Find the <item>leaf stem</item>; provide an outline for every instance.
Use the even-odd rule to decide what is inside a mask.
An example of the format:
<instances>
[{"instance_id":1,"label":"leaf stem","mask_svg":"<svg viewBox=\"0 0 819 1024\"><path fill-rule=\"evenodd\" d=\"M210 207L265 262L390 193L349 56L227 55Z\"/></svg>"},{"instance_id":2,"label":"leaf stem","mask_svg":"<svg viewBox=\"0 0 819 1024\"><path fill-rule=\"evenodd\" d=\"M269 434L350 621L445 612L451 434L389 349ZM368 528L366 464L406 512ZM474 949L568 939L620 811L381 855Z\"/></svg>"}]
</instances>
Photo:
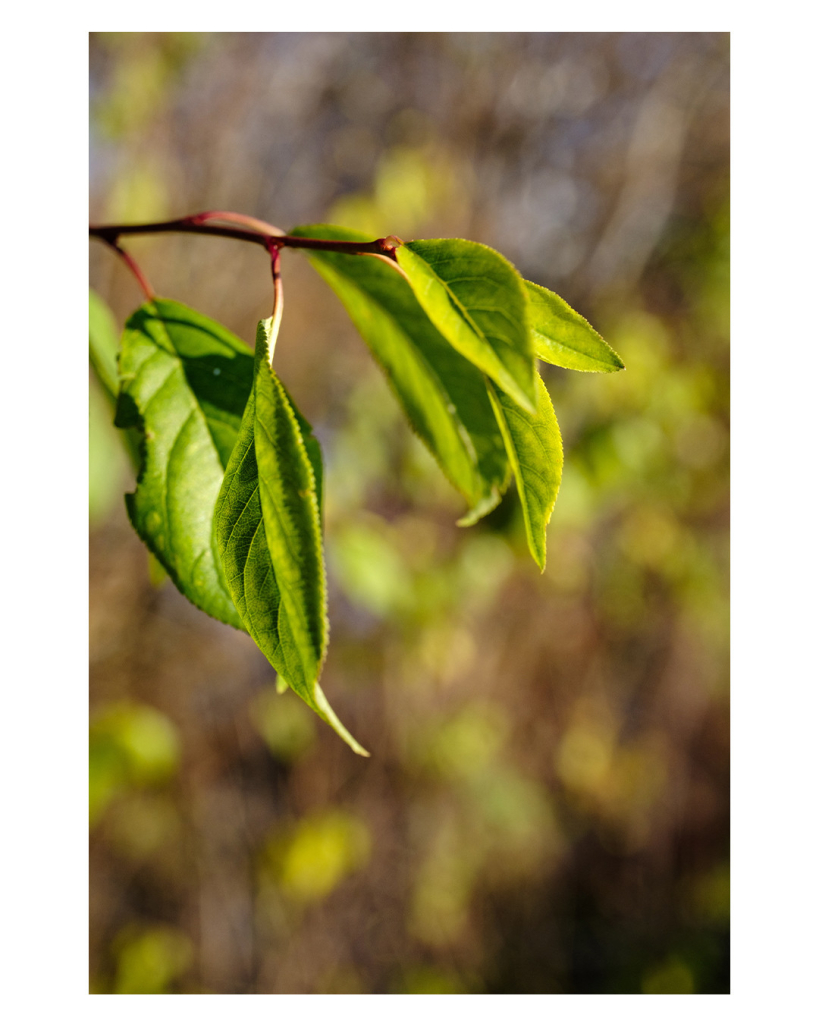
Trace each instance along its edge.
<instances>
[{"instance_id":1,"label":"leaf stem","mask_svg":"<svg viewBox=\"0 0 819 1024\"><path fill-rule=\"evenodd\" d=\"M148 302L154 301L156 295L152 287L134 258L124 249L120 246L116 240L112 241L106 238L104 240L124 261L135 277Z\"/></svg>"},{"instance_id":2,"label":"leaf stem","mask_svg":"<svg viewBox=\"0 0 819 1024\"><path fill-rule=\"evenodd\" d=\"M272 322L269 337L268 362L272 371L275 345L277 340L283 312L283 290L280 269L280 248L272 242L269 246L271 261L271 267L274 289L274 297L272 313Z\"/></svg>"}]
</instances>

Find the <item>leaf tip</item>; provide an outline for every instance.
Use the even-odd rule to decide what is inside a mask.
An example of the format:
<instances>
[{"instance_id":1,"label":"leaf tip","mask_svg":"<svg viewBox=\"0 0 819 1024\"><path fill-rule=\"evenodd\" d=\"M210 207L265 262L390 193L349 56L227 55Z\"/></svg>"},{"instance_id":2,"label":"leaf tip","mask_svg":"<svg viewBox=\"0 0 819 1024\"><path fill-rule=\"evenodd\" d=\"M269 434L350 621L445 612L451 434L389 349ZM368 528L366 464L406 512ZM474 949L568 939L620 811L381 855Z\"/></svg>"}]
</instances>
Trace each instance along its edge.
<instances>
[{"instance_id":1,"label":"leaf tip","mask_svg":"<svg viewBox=\"0 0 819 1024\"><path fill-rule=\"evenodd\" d=\"M371 753L367 750L352 737L346 729L341 734L336 728L336 731L347 744L354 753L360 756L367 758L371 757Z\"/></svg>"},{"instance_id":2,"label":"leaf tip","mask_svg":"<svg viewBox=\"0 0 819 1024\"><path fill-rule=\"evenodd\" d=\"M341 722L331 707L318 683L316 681L313 696L313 706L320 716L347 744L356 754L365 757L371 757L370 753L362 746L354 738Z\"/></svg>"}]
</instances>

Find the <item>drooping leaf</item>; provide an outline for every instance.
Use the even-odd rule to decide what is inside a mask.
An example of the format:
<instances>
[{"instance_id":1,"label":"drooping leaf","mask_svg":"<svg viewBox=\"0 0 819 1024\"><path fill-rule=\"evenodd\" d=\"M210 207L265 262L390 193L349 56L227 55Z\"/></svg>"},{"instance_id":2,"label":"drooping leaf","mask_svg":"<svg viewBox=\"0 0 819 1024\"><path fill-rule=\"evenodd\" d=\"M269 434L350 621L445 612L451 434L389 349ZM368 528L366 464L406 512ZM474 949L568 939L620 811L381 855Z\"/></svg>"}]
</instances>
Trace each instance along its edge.
<instances>
[{"instance_id":1,"label":"drooping leaf","mask_svg":"<svg viewBox=\"0 0 819 1024\"><path fill-rule=\"evenodd\" d=\"M90 288L89 293L89 354L92 367L99 381L111 399L115 399L118 391L117 360L118 345L118 333L114 316L110 308L97 292Z\"/></svg>"},{"instance_id":2,"label":"drooping leaf","mask_svg":"<svg viewBox=\"0 0 819 1024\"><path fill-rule=\"evenodd\" d=\"M228 587L245 626L280 677L358 753L367 754L337 719L318 683L328 641L325 569L322 549L320 507L321 469L319 445L268 362L273 321L273 317L258 324L253 389L244 412L238 440L229 461L216 506L214 526Z\"/></svg>"},{"instance_id":3,"label":"drooping leaf","mask_svg":"<svg viewBox=\"0 0 819 1024\"><path fill-rule=\"evenodd\" d=\"M536 355L539 359L564 368L582 371L601 372L613 372L625 368L622 360L589 323L559 296L545 288L532 282L525 281L530 307L530 319Z\"/></svg>"},{"instance_id":4,"label":"drooping leaf","mask_svg":"<svg viewBox=\"0 0 819 1024\"><path fill-rule=\"evenodd\" d=\"M213 512L226 466L235 442L253 380L253 359L246 346L222 326L179 303L162 299L144 304L125 324L119 370L121 383L116 426L138 428L143 438L142 462L135 493L126 495L126 505L134 528L180 590L196 606L221 621L244 629L227 587L213 532Z\"/></svg>"},{"instance_id":5,"label":"drooping leaf","mask_svg":"<svg viewBox=\"0 0 819 1024\"><path fill-rule=\"evenodd\" d=\"M523 410L488 380L487 386L506 445L521 501L528 544L533 557L542 571L545 567L546 547L545 533L556 499L562 475L563 455L561 435L550 397L539 375L537 381L537 409L534 415Z\"/></svg>"},{"instance_id":6,"label":"drooping leaf","mask_svg":"<svg viewBox=\"0 0 819 1024\"><path fill-rule=\"evenodd\" d=\"M493 249L479 243L460 239L414 240L399 246L396 253L399 265L404 269L419 302L437 328L458 351L478 367L524 408L534 413L536 406L534 353L528 318L528 302L522 279L511 263Z\"/></svg>"},{"instance_id":7,"label":"drooping leaf","mask_svg":"<svg viewBox=\"0 0 819 1024\"><path fill-rule=\"evenodd\" d=\"M465 496L471 508L460 522L466 526L495 507L509 481L509 467L503 443L483 382L483 374L448 343L420 306L404 276L380 260L365 256L313 251L308 255L311 263L335 291L386 376L413 429L425 443L452 484ZM291 233L311 237L365 241L368 236L329 224L295 228Z\"/></svg>"}]
</instances>

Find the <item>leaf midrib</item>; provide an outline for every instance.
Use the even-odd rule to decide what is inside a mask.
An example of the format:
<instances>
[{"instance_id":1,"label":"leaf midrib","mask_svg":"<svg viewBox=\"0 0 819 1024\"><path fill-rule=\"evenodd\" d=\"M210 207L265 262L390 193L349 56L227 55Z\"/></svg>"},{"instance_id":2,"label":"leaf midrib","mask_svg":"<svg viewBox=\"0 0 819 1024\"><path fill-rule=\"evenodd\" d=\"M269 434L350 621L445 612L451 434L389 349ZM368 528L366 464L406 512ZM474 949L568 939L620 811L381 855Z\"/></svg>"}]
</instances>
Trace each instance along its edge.
<instances>
[{"instance_id":1,"label":"leaf midrib","mask_svg":"<svg viewBox=\"0 0 819 1024\"><path fill-rule=\"evenodd\" d=\"M565 353L569 355L587 360L591 363L609 370L620 369L612 362L607 362L578 348L573 347L557 340L550 336L545 334L536 328L532 328L532 332L540 339L542 339L551 346L560 350L560 354ZM536 352L535 355L545 363L550 361Z\"/></svg>"},{"instance_id":2,"label":"leaf midrib","mask_svg":"<svg viewBox=\"0 0 819 1024\"><path fill-rule=\"evenodd\" d=\"M302 602L294 597L308 598L306 591L296 583L295 591L290 580L285 575L277 576L281 590L287 589L291 604L295 604L300 625L304 628L312 641L316 640L309 618L309 614L301 606ZM273 501L272 506L292 564L298 565L299 561L293 552L289 530L284 529L286 522L277 502ZM315 496L315 480L313 480L313 487L310 493L310 503L311 507L310 526L313 542L317 544L318 551L321 552L321 541L316 531L315 520L317 516L317 504ZM275 442L266 425L259 419L257 411L254 426L260 426L271 446L275 448ZM321 571L321 558L319 558L319 577L316 584L323 599L324 583ZM325 645L320 624L319 625L318 649L320 653ZM304 452L305 458L309 466L309 459ZM264 508L261 521L264 522ZM308 467L313 476L312 466ZM282 401L285 396L279 396ZM299 532L297 526L294 532ZM319 602L323 605L323 600Z\"/></svg>"},{"instance_id":3,"label":"leaf midrib","mask_svg":"<svg viewBox=\"0 0 819 1024\"><path fill-rule=\"evenodd\" d=\"M449 286L450 282L443 279L438 273L436 267L444 263L459 262L463 257L453 256L443 257L437 260L435 265L414 251L410 250L430 268L438 281L440 281L464 317L470 323L477 334L485 341L493 338L510 348L513 352L517 352L515 346L505 338L492 334L486 334L472 319L458 298ZM507 282L499 280L491 274L467 275L452 279L453 281L470 280L490 281L501 289L507 288ZM514 325L515 321L503 310L492 307L474 307L478 311L496 312L502 314L508 321Z\"/></svg>"},{"instance_id":4,"label":"leaf midrib","mask_svg":"<svg viewBox=\"0 0 819 1024\"><path fill-rule=\"evenodd\" d=\"M490 342L488 337L482 330L472 319L468 312L444 279L440 277L435 267L422 257L419 257L429 266L436 278L442 285L459 313L478 337L487 344L497 359L497 354ZM498 339L515 351L514 346L502 339ZM448 259L451 262L453 258Z\"/></svg>"}]
</instances>

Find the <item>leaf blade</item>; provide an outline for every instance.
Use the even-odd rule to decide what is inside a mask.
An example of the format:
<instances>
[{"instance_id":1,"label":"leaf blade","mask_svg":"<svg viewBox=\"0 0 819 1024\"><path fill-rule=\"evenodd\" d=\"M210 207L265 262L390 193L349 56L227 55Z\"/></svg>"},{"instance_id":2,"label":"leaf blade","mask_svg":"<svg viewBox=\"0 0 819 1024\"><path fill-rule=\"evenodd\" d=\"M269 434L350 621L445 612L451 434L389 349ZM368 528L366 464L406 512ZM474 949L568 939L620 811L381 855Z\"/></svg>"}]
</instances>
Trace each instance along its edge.
<instances>
[{"instance_id":1,"label":"leaf blade","mask_svg":"<svg viewBox=\"0 0 819 1024\"><path fill-rule=\"evenodd\" d=\"M315 476L291 405L277 376L265 366L258 369L254 390L256 401L254 425L254 444L259 476L262 517L267 541L279 585L282 604L285 610L289 642L283 642L284 674L289 681L300 674L307 680L317 678L327 649L326 586Z\"/></svg>"},{"instance_id":2,"label":"leaf blade","mask_svg":"<svg viewBox=\"0 0 819 1024\"><path fill-rule=\"evenodd\" d=\"M530 316L535 352L539 359L564 368L587 372L615 372L625 367L618 355L589 323L559 296L545 288L530 281L525 281L530 307Z\"/></svg>"},{"instance_id":3,"label":"leaf blade","mask_svg":"<svg viewBox=\"0 0 819 1024\"><path fill-rule=\"evenodd\" d=\"M224 473L224 468L236 439L252 381L253 360L245 345L221 325L172 300L157 299L140 307L125 324L119 370L121 383L116 423L121 428L137 427L143 442L136 490L126 496L126 507L135 530L180 590L197 608L238 629L244 628L226 585L213 534L213 512Z\"/></svg>"},{"instance_id":4,"label":"leaf blade","mask_svg":"<svg viewBox=\"0 0 819 1024\"><path fill-rule=\"evenodd\" d=\"M523 511L525 528L529 549L537 565L544 571L546 552L546 529L555 503L561 480L563 463L563 450L559 427L548 392L540 377L537 377L537 409L534 415L523 410L488 380L487 386L506 445L516 482Z\"/></svg>"},{"instance_id":5,"label":"leaf blade","mask_svg":"<svg viewBox=\"0 0 819 1024\"><path fill-rule=\"evenodd\" d=\"M327 600L320 517L321 466L319 445L268 362L271 319L259 322L253 387L216 504L214 527L227 584L247 629L280 677L359 754L368 755L335 715L318 683L328 641Z\"/></svg>"},{"instance_id":6,"label":"leaf blade","mask_svg":"<svg viewBox=\"0 0 819 1024\"><path fill-rule=\"evenodd\" d=\"M461 239L432 239L407 242L396 249L397 261L407 275L417 298L431 320L452 345L524 408L533 413L536 407L534 352L528 322L528 302L522 279L515 268L499 253L485 245Z\"/></svg>"},{"instance_id":7,"label":"leaf blade","mask_svg":"<svg viewBox=\"0 0 819 1024\"><path fill-rule=\"evenodd\" d=\"M430 321L403 276L382 261L366 257L312 251L307 255L314 267L336 293L382 371L416 434L432 453L448 480L464 495L470 506L460 523L475 521L497 504L509 481L509 469L504 446L483 383L483 374L453 348ZM347 240L366 240L366 236L351 230L325 224L296 227L291 234Z\"/></svg>"}]
</instances>

